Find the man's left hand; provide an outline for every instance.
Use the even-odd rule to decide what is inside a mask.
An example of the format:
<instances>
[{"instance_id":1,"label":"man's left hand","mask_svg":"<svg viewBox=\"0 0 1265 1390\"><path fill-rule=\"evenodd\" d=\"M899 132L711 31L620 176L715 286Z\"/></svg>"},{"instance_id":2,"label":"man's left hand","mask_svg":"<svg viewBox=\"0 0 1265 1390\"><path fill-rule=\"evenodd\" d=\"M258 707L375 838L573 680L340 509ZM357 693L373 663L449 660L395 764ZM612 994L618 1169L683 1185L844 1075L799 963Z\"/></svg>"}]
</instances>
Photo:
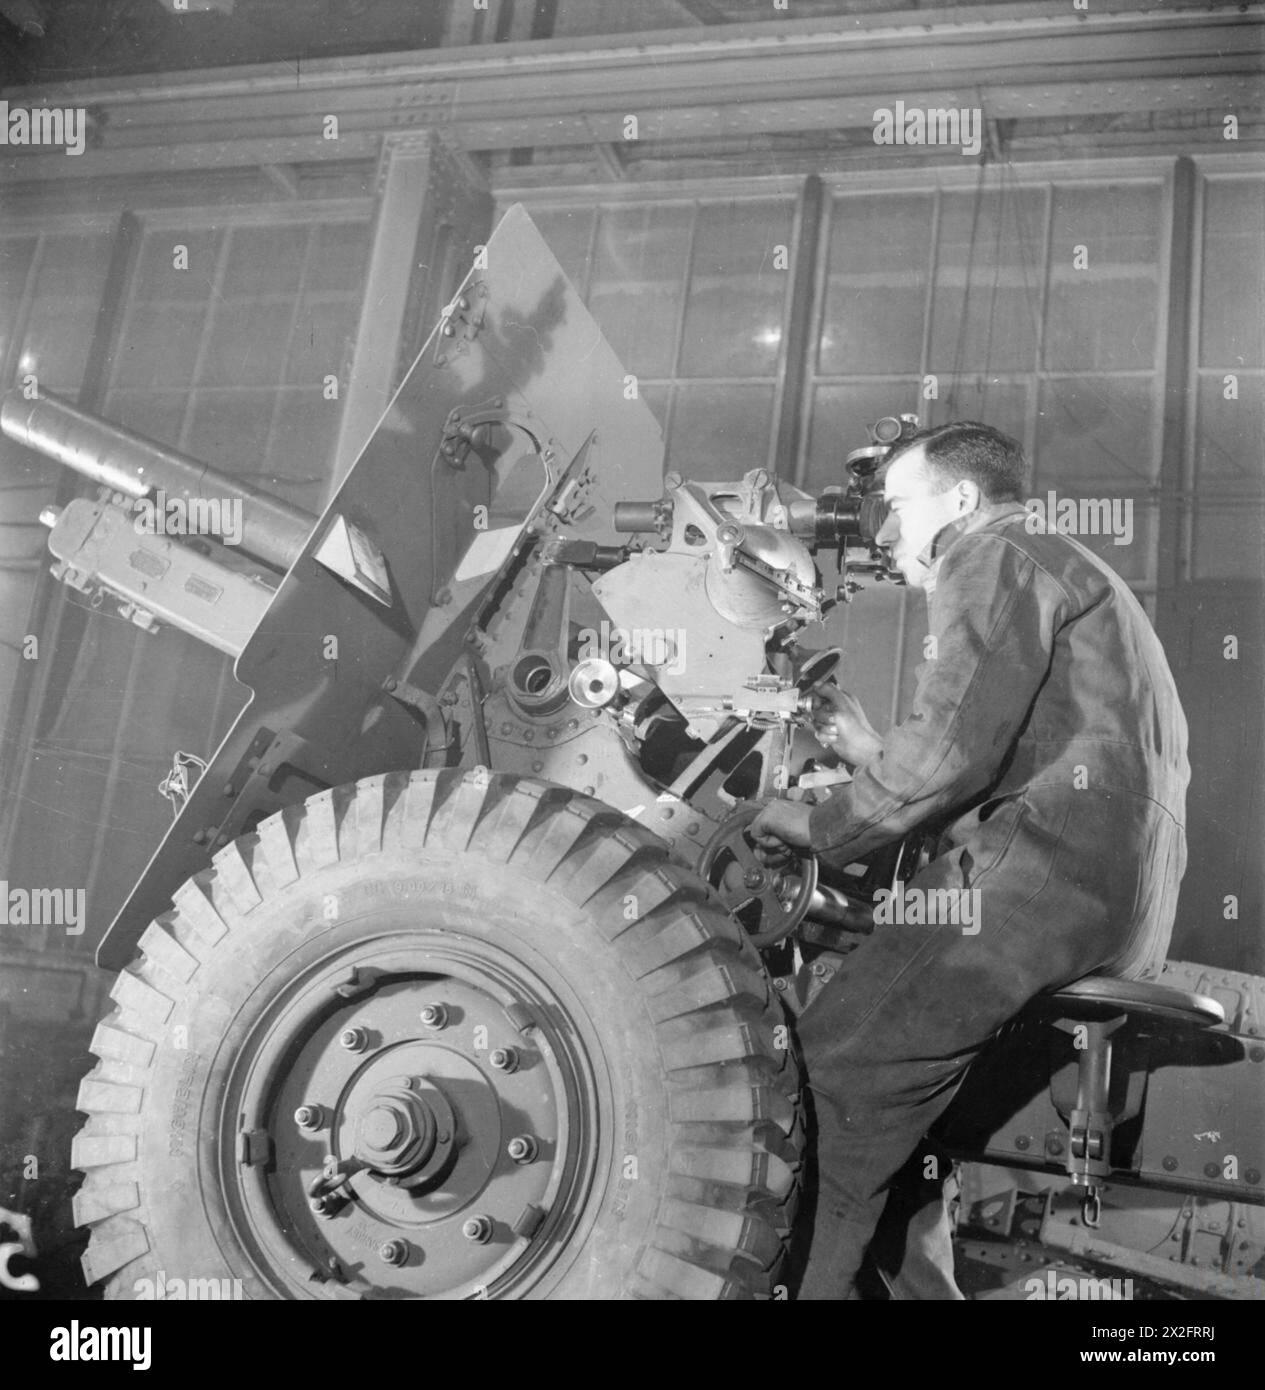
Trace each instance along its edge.
<instances>
[{"instance_id":1,"label":"man's left hand","mask_svg":"<svg viewBox=\"0 0 1265 1390\"><path fill-rule=\"evenodd\" d=\"M757 857L764 863L773 865L783 862L792 851L803 853L811 849L809 825L812 808L808 803L776 800L767 805L751 823L746 832L754 843Z\"/></svg>"}]
</instances>

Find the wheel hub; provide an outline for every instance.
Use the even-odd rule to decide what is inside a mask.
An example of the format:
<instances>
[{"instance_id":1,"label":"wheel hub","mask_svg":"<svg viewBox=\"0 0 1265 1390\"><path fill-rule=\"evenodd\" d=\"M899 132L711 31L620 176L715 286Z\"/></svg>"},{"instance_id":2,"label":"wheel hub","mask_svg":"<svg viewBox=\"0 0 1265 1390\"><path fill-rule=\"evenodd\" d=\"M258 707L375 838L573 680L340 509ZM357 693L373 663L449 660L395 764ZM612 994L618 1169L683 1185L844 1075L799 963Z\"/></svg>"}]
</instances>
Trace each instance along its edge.
<instances>
[{"instance_id":1,"label":"wheel hub","mask_svg":"<svg viewBox=\"0 0 1265 1390\"><path fill-rule=\"evenodd\" d=\"M298 1268L303 1292L320 1296L488 1297L538 1275L552 1257L548 1233L573 1217L590 1179L596 1124L585 1084L586 1060L575 1054L558 1005L490 946L454 947L449 940L420 973L418 949L359 951L357 969L327 966L299 985L242 1065L248 1076L228 1113L238 1117L237 1211L255 1267L294 1285Z\"/></svg>"},{"instance_id":2,"label":"wheel hub","mask_svg":"<svg viewBox=\"0 0 1265 1390\"><path fill-rule=\"evenodd\" d=\"M359 1110L353 1125L352 1153L372 1174L411 1180L410 1185L419 1185L442 1172L443 1164L431 1160L451 1158L456 1124L452 1109L441 1090L418 1077L400 1077L395 1084L372 1091L362 1111L354 1100L348 1109L351 1114Z\"/></svg>"}]
</instances>

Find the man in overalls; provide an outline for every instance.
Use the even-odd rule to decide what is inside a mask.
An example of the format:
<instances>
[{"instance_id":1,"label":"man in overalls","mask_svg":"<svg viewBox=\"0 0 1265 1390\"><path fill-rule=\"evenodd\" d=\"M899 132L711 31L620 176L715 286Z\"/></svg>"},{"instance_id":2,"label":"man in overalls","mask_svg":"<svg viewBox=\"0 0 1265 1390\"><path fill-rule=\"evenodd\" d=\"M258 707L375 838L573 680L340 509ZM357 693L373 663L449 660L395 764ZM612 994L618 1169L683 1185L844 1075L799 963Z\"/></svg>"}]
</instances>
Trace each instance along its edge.
<instances>
[{"instance_id":1,"label":"man in overalls","mask_svg":"<svg viewBox=\"0 0 1265 1390\"><path fill-rule=\"evenodd\" d=\"M850 955L801 1019L800 1038L817 1117L819 1185L816 1222L799 1298L849 1298L892 1187L894 1210L911 1213L907 1166L982 1046L1035 995L1096 972L1134 979L1158 972L1168 947L1185 860L1184 807L1189 774L1186 725L1165 655L1145 613L1121 579L1081 543L1050 528L1022 505L1027 470L1020 445L988 426L965 421L921 432L889 459L883 491L891 512L877 539L909 584L927 593L930 639L910 714L882 738L850 695L834 695L834 739L855 777L820 804L774 801L751 826L759 849L770 858L794 849L843 866L919 827L935 831L933 858L906 885L927 903L952 901L937 890L969 894L979 913L969 930L942 922L882 923ZM958 1298L943 1203L933 1220L916 1221L904 1296Z\"/></svg>"}]
</instances>

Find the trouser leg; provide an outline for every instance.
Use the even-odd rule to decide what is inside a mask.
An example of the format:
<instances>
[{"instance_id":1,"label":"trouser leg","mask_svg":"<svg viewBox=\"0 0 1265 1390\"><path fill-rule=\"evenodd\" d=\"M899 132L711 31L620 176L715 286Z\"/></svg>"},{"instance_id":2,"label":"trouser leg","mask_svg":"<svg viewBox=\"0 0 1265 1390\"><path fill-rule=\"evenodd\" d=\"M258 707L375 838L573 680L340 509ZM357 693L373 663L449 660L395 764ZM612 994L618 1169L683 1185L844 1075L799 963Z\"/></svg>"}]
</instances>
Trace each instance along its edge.
<instances>
[{"instance_id":1,"label":"trouser leg","mask_svg":"<svg viewBox=\"0 0 1265 1390\"><path fill-rule=\"evenodd\" d=\"M909 886L929 898L945 889L979 893L979 913L969 927L883 924L851 954L801 1019L799 1035L817 1118L817 1215L799 1294L804 1299L847 1298L888 1198L889 1184L951 1101L970 1063L984 1044L1036 994L1107 966L1123 974L1162 957L1173 915L1162 889L1180 874L1179 834L1133 798L1045 793L1025 800L997 852L985 858L977 844L956 846L917 874ZM1129 853L1123 864L1101 849L1113 845ZM926 1247L944 1265L944 1241Z\"/></svg>"},{"instance_id":2,"label":"trouser leg","mask_svg":"<svg viewBox=\"0 0 1265 1390\"><path fill-rule=\"evenodd\" d=\"M952 1162L932 1145L923 1142L892 1180L884 1209L868 1253L893 1300L963 1300L955 1279L950 1208L958 1195L958 1183Z\"/></svg>"},{"instance_id":3,"label":"trouser leg","mask_svg":"<svg viewBox=\"0 0 1265 1390\"><path fill-rule=\"evenodd\" d=\"M947 1060L882 1060L860 1056L860 1047L815 1048L822 1033L833 1033L838 1007L822 1009L820 999L812 1011L814 1025L802 1042L817 1118L818 1193L816 1222L798 1297L806 1301L848 1298L888 1199L889 1182L919 1145L924 1134L952 1098L974 1051ZM919 1286L942 1291L910 1296L953 1297L952 1253L946 1227L921 1194L904 1213L923 1212L913 1234L930 1269L918 1280ZM900 1026L899 1007L891 1007L868 1040Z\"/></svg>"}]
</instances>

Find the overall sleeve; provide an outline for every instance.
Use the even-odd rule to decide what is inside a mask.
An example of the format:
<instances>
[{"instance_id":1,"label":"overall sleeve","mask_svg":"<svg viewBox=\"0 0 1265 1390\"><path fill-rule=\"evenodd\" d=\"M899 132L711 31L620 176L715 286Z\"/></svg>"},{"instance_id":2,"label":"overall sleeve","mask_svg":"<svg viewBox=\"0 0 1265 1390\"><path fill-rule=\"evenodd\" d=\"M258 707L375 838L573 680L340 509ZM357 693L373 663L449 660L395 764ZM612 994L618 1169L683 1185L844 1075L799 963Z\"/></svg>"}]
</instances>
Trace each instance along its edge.
<instances>
[{"instance_id":1,"label":"overall sleeve","mask_svg":"<svg viewBox=\"0 0 1265 1390\"><path fill-rule=\"evenodd\" d=\"M910 715L888 734L879 752L855 774L854 779L813 810L810 822L812 849L844 863L899 838L928 819L968 802L995 781L1049 671L1057 632L1069 604L1062 586L1024 551L997 532L980 531L960 537L944 556L930 610L931 635L936 639L931 658L922 666Z\"/></svg>"}]
</instances>

